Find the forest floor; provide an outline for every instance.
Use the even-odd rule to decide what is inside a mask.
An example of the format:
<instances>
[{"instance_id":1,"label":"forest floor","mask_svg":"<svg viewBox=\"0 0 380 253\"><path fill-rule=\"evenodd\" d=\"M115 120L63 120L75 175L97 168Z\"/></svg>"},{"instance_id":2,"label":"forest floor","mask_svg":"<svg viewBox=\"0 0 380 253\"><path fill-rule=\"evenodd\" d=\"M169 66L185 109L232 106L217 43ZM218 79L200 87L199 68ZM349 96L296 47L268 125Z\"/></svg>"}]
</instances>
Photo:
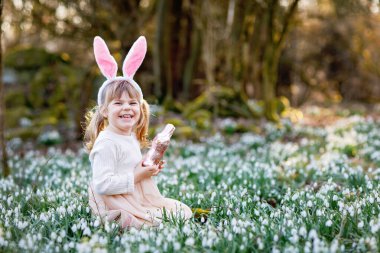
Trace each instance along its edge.
<instances>
[{"instance_id":1,"label":"forest floor","mask_svg":"<svg viewBox=\"0 0 380 253\"><path fill-rule=\"evenodd\" d=\"M192 208L195 217L188 221L173 217L164 219L159 227L122 231L116 223L105 222L91 214L88 204L87 186L91 176L91 170L87 155L83 150L73 151L50 147L44 151L32 150L21 154L10 151L12 176L0 180L0 252L7 252L182 252L341 252L350 251L377 252L380 248L380 125L376 108L369 113L339 107L334 111L319 107L309 107L302 110L302 121L295 123L285 119L279 124L261 122L260 133L251 132L229 135L217 133L197 142L186 140L173 140L165 156L167 167L155 178L162 195L182 201Z\"/></svg>"}]
</instances>

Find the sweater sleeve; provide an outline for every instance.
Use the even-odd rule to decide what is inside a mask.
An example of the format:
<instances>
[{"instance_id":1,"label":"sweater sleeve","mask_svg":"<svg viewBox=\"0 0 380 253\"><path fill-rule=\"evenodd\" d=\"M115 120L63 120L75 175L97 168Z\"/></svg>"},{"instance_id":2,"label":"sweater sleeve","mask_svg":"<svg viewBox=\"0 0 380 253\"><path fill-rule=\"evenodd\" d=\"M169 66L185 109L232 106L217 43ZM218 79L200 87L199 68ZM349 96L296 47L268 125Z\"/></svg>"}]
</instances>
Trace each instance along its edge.
<instances>
[{"instance_id":1,"label":"sweater sleeve","mask_svg":"<svg viewBox=\"0 0 380 253\"><path fill-rule=\"evenodd\" d=\"M91 160L93 175L93 183L95 192L99 194L106 195L112 195L126 193L132 193L134 190L134 173L130 172L123 174L116 174L115 170L117 163L117 145L110 140L103 140L100 144L95 146L93 150L91 156Z\"/></svg>"}]
</instances>

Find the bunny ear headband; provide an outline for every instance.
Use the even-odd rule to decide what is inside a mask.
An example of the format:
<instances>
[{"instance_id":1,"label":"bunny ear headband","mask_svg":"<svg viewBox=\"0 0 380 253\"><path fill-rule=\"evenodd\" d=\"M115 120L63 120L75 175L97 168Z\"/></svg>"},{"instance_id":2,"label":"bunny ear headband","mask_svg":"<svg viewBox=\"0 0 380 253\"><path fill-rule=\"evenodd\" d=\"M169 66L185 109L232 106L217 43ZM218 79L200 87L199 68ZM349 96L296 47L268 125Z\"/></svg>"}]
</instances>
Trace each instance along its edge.
<instances>
[{"instance_id":1,"label":"bunny ear headband","mask_svg":"<svg viewBox=\"0 0 380 253\"><path fill-rule=\"evenodd\" d=\"M147 45L146 40L144 36L140 36L134 43L127 55L123 63L122 71L124 76L116 76L118 67L116 62L114 58L110 53L108 48L104 40L101 37L97 36L94 39L94 52L96 61L102 73L107 79L102 85L99 90L97 99L98 105L101 105L101 95L104 88L111 82L115 80L126 80L140 93L141 97L140 103L142 101L143 95L140 86L132 79L137 70L141 65L146 53L147 49Z\"/></svg>"}]
</instances>

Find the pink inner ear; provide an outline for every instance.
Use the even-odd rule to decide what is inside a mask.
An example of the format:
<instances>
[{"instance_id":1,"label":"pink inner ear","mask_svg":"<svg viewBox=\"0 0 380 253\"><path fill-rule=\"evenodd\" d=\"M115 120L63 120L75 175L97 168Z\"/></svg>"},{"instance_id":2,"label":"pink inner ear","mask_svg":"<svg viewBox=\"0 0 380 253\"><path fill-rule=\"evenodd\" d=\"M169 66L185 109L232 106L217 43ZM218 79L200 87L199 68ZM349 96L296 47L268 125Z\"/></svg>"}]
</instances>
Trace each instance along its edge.
<instances>
[{"instance_id":1,"label":"pink inner ear","mask_svg":"<svg viewBox=\"0 0 380 253\"><path fill-rule=\"evenodd\" d=\"M117 64L113 56L111 55L105 42L101 37L97 36L94 39L94 52L96 61L103 75L108 79L115 77L116 77L117 71Z\"/></svg>"},{"instance_id":2,"label":"pink inner ear","mask_svg":"<svg viewBox=\"0 0 380 253\"><path fill-rule=\"evenodd\" d=\"M145 57L147 49L147 44L146 40L144 36L140 36L133 45L126 57L123 64L123 75L132 78L138 69L141 65Z\"/></svg>"}]
</instances>

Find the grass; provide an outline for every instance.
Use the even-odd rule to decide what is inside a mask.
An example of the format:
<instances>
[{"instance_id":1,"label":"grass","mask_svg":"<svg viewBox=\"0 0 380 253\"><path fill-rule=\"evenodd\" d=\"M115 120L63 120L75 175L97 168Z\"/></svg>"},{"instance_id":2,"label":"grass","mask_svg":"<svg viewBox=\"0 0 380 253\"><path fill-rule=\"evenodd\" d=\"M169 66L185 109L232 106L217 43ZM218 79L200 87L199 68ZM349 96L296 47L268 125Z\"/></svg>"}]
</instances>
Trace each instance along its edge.
<instances>
[{"instance_id":1,"label":"grass","mask_svg":"<svg viewBox=\"0 0 380 253\"><path fill-rule=\"evenodd\" d=\"M123 231L114 223L104 223L91 214L88 205L87 185L92 174L87 154L51 149L43 155L37 151L31 151L23 155L13 154L11 162L12 176L0 181L0 252L7 252L180 252L358 252L378 252L380 244L380 188L379 184L380 170L380 123L360 116L352 116L325 127L309 127L284 121L281 127L270 124L265 125L262 135L247 133L229 140L218 134L198 143L173 141L166 155L167 167L156 179L162 195L184 202L196 211L193 219L187 222L174 219L166 219L160 227Z\"/></svg>"}]
</instances>

